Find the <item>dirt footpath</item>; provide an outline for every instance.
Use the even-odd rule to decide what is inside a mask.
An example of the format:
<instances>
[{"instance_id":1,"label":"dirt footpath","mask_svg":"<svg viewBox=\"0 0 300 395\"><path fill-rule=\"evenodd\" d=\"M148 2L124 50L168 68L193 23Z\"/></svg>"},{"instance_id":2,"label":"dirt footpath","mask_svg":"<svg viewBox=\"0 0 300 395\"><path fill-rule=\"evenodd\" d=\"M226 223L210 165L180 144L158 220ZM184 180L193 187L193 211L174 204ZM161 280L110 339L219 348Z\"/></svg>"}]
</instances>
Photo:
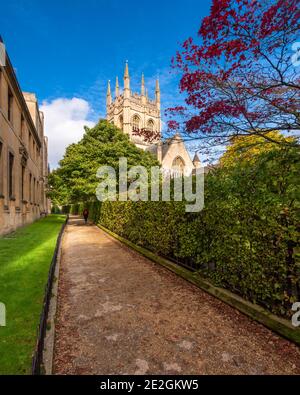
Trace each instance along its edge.
<instances>
[{"instance_id":1,"label":"dirt footpath","mask_svg":"<svg viewBox=\"0 0 300 395\"><path fill-rule=\"evenodd\" d=\"M214 298L165 269L132 251L93 225L85 226L82 221L72 217L66 231L62 248L62 260L60 270L58 308L55 344L54 367L54 374L300 374L300 351L295 345L283 339L239 312Z\"/></svg>"}]
</instances>

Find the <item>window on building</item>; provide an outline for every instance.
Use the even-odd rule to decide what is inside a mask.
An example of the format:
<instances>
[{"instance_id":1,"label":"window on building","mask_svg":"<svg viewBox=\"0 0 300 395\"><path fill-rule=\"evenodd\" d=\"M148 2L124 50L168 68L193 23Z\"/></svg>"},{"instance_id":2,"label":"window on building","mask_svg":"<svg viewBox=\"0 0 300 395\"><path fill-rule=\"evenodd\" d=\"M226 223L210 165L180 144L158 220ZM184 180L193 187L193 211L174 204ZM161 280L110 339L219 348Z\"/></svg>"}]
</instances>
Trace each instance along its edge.
<instances>
[{"instance_id":1,"label":"window on building","mask_svg":"<svg viewBox=\"0 0 300 395\"><path fill-rule=\"evenodd\" d=\"M0 195L3 196L3 144L0 140Z\"/></svg>"},{"instance_id":2,"label":"window on building","mask_svg":"<svg viewBox=\"0 0 300 395\"><path fill-rule=\"evenodd\" d=\"M11 123L13 120L13 95L10 89L8 91L8 119Z\"/></svg>"},{"instance_id":3,"label":"window on building","mask_svg":"<svg viewBox=\"0 0 300 395\"><path fill-rule=\"evenodd\" d=\"M13 198L14 196L14 155L11 153L9 153L8 170L8 188L9 198Z\"/></svg>"},{"instance_id":4,"label":"window on building","mask_svg":"<svg viewBox=\"0 0 300 395\"><path fill-rule=\"evenodd\" d=\"M173 161L172 165L172 169L181 174L185 173L184 172L185 163L184 162L182 158L180 157L176 157Z\"/></svg>"},{"instance_id":5,"label":"window on building","mask_svg":"<svg viewBox=\"0 0 300 395\"><path fill-rule=\"evenodd\" d=\"M0 67L0 107L2 107L2 71Z\"/></svg>"},{"instance_id":6,"label":"window on building","mask_svg":"<svg viewBox=\"0 0 300 395\"><path fill-rule=\"evenodd\" d=\"M147 123L147 130L152 131L150 132L154 132L154 122L151 118Z\"/></svg>"},{"instance_id":7,"label":"window on building","mask_svg":"<svg viewBox=\"0 0 300 395\"><path fill-rule=\"evenodd\" d=\"M35 205L36 201L36 180L34 177L33 182L33 202Z\"/></svg>"},{"instance_id":8,"label":"window on building","mask_svg":"<svg viewBox=\"0 0 300 395\"><path fill-rule=\"evenodd\" d=\"M37 181L36 190L36 203L39 204L40 202L40 201L39 194L40 196L39 189L40 189L39 186L39 181Z\"/></svg>"},{"instance_id":9,"label":"window on building","mask_svg":"<svg viewBox=\"0 0 300 395\"><path fill-rule=\"evenodd\" d=\"M23 202L25 199L25 192L24 188L25 184L25 168L26 167L22 166L22 171L21 186L21 198Z\"/></svg>"},{"instance_id":10,"label":"window on building","mask_svg":"<svg viewBox=\"0 0 300 395\"><path fill-rule=\"evenodd\" d=\"M31 204L32 202L32 175L30 172L29 179L29 200Z\"/></svg>"},{"instance_id":11,"label":"window on building","mask_svg":"<svg viewBox=\"0 0 300 395\"><path fill-rule=\"evenodd\" d=\"M134 115L132 122L132 129L135 130L139 130L140 126L140 119L138 115Z\"/></svg>"},{"instance_id":12,"label":"window on building","mask_svg":"<svg viewBox=\"0 0 300 395\"><path fill-rule=\"evenodd\" d=\"M119 125L118 125L121 130L123 130L123 117L122 114L119 118Z\"/></svg>"}]
</instances>

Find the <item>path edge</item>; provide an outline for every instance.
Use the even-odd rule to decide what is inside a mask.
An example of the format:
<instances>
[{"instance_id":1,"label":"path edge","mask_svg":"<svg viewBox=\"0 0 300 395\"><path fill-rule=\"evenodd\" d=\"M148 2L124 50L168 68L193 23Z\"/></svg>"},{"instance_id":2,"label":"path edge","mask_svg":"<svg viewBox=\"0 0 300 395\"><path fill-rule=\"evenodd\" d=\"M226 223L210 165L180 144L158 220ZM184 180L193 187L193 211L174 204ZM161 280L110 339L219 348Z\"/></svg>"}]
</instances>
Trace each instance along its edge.
<instances>
[{"instance_id":1,"label":"path edge","mask_svg":"<svg viewBox=\"0 0 300 395\"><path fill-rule=\"evenodd\" d=\"M159 256L143 247L137 245L99 224L96 224L99 228L114 238L140 254L154 262L159 264L193 284L204 291L238 310L242 313L270 329L276 333L300 346L300 328L295 327L286 319L277 316L271 313L259 305L254 304L231 292L222 288L217 287L213 285L205 279L201 277L198 273L189 271L183 267L178 265L173 262Z\"/></svg>"},{"instance_id":2,"label":"path edge","mask_svg":"<svg viewBox=\"0 0 300 395\"><path fill-rule=\"evenodd\" d=\"M57 302L57 293L59 269L61 257L61 246L65 234L65 230L70 216L66 216L65 222L63 223L56 241L56 244L51 264L49 270L47 283L45 287L45 292L42 310L40 317L40 320L38 328L38 335L35 350L32 359L32 375L51 374L52 370L53 351L54 343L55 318ZM52 343L52 349L50 348Z\"/></svg>"},{"instance_id":3,"label":"path edge","mask_svg":"<svg viewBox=\"0 0 300 395\"><path fill-rule=\"evenodd\" d=\"M55 342L55 331L56 317L58 301L58 295L59 277L60 269L62 258L62 247L65 235L65 230L61 239L58 253L57 258L54 275L52 286L52 290L47 321L48 327L45 336L43 354L42 363L45 375L52 375L53 373L54 348Z\"/></svg>"}]
</instances>

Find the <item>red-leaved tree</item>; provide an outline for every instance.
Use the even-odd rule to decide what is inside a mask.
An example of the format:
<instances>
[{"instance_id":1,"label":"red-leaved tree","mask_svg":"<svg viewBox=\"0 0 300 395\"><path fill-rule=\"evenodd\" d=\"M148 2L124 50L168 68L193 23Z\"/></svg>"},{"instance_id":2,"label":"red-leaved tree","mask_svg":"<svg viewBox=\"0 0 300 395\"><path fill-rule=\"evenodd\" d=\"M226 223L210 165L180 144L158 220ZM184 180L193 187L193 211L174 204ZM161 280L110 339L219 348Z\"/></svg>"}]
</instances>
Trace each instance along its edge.
<instances>
[{"instance_id":1,"label":"red-leaved tree","mask_svg":"<svg viewBox=\"0 0 300 395\"><path fill-rule=\"evenodd\" d=\"M258 135L270 140L268 132L275 130L297 134L300 128L300 64L293 50L297 52L297 38L300 42L300 17L299 0L258 1L254 0L213 0L210 15L203 19L196 39L188 38L182 45L181 49L173 60L173 66L180 71L180 91L185 94L185 106L172 108L167 111L170 118L169 129L181 129L190 135L209 142L209 145L218 145L228 141L232 136L243 135ZM285 144L298 144L296 140L290 141Z\"/></svg>"}]
</instances>

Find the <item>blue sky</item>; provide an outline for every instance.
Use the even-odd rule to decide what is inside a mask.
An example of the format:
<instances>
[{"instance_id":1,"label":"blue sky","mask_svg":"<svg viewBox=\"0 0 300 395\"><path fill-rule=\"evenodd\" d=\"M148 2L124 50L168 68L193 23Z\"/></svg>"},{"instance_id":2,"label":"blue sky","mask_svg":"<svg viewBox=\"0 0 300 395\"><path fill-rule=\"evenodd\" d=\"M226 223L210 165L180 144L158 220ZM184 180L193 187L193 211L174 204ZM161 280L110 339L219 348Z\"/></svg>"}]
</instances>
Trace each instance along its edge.
<instances>
[{"instance_id":1,"label":"blue sky","mask_svg":"<svg viewBox=\"0 0 300 395\"><path fill-rule=\"evenodd\" d=\"M46 116L47 133L52 141L50 162L53 167L61 155L63 146L81 137L82 124L90 124L105 114L105 97L107 80L111 79L114 87L115 76L118 74L121 85L125 60L129 60L129 65L133 90L139 90L140 74L144 72L149 95L153 95L155 76L160 75L163 108L180 102L176 76L169 74L171 58L181 42L198 31L201 19L209 13L211 0L157 0L147 1L127 0L51 0L11 0L1 5L0 31L23 90L35 92ZM62 130L62 126L69 127L68 132Z\"/></svg>"}]
</instances>

